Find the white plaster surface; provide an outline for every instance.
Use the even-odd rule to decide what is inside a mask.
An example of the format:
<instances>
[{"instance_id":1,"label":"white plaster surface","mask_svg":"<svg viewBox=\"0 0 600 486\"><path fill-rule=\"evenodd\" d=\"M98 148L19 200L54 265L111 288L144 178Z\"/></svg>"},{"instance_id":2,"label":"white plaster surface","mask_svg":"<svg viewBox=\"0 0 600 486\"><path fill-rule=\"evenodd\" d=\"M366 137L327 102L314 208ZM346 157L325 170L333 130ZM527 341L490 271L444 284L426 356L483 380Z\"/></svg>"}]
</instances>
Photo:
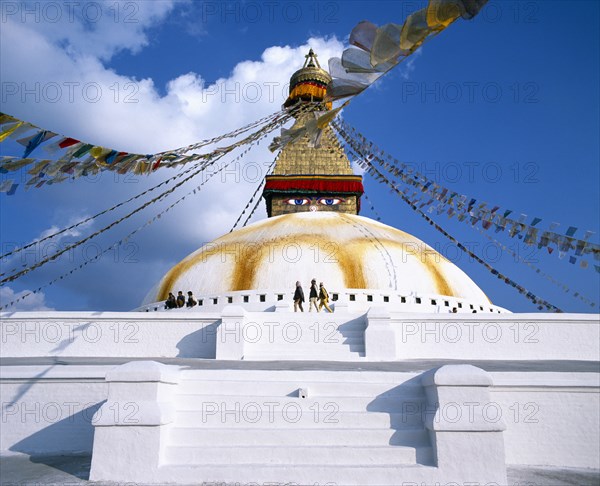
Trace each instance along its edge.
<instances>
[{"instance_id":1,"label":"white plaster surface","mask_svg":"<svg viewBox=\"0 0 600 486\"><path fill-rule=\"evenodd\" d=\"M389 327L377 337L370 335L369 344L373 350L379 346L386 349L384 356L378 351L365 355L364 338L368 320L363 313L337 313L245 312L245 330L227 342L243 347L245 359L323 359L360 360L363 355L368 360L390 360L390 327L395 337L395 355L397 360L418 359L557 360L600 360L600 321L597 315L587 314L445 314L441 317L423 314L390 313ZM46 356L69 357L180 357L215 358L221 313L91 313L83 312L3 314L0 322L2 357L37 357Z\"/></svg>"},{"instance_id":2,"label":"white plaster surface","mask_svg":"<svg viewBox=\"0 0 600 486\"><path fill-rule=\"evenodd\" d=\"M214 358L216 329L220 321L220 313L197 314L129 312L19 312L0 314L0 333L2 357L46 356L117 357L183 357Z\"/></svg>"}]
</instances>

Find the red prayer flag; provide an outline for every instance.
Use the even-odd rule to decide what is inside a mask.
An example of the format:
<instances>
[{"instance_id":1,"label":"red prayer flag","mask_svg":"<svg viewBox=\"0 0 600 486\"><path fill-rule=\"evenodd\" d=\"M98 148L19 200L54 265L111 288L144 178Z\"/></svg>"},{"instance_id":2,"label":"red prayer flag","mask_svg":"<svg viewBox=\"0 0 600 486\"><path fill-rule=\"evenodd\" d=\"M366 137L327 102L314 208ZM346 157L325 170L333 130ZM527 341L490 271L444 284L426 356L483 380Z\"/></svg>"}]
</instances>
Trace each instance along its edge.
<instances>
[{"instance_id":1,"label":"red prayer flag","mask_svg":"<svg viewBox=\"0 0 600 486\"><path fill-rule=\"evenodd\" d=\"M71 138L68 137L64 139L58 144L60 148L66 148L80 142L81 141Z\"/></svg>"}]
</instances>

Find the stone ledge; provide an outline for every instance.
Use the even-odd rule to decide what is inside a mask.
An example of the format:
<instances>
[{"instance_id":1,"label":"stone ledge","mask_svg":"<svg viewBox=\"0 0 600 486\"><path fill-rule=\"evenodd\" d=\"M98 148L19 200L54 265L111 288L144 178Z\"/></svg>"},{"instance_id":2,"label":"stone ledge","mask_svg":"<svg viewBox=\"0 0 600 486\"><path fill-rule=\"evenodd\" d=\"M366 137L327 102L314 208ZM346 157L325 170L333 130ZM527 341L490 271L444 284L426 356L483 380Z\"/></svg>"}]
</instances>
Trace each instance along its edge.
<instances>
[{"instance_id":1,"label":"stone ledge","mask_svg":"<svg viewBox=\"0 0 600 486\"><path fill-rule=\"evenodd\" d=\"M179 383L179 366L167 365L154 361L131 361L107 371L105 380L108 382L155 382L176 384Z\"/></svg>"},{"instance_id":2,"label":"stone ledge","mask_svg":"<svg viewBox=\"0 0 600 486\"><path fill-rule=\"evenodd\" d=\"M422 386L492 386L493 382L490 376L486 371L469 364L457 364L455 365L445 365L429 372L425 373L421 380Z\"/></svg>"}]
</instances>

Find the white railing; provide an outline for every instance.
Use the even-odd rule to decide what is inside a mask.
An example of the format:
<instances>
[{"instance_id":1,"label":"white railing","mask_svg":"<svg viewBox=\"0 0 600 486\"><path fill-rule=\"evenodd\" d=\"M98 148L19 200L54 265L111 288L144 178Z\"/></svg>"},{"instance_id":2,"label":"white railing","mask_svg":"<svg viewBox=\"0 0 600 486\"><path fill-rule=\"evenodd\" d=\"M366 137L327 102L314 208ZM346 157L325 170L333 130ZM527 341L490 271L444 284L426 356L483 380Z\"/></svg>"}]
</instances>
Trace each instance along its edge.
<instances>
[{"instance_id":1,"label":"white railing","mask_svg":"<svg viewBox=\"0 0 600 486\"><path fill-rule=\"evenodd\" d=\"M439 314L452 313L455 308L457 313L511 313L508 310L490 303L476 302L456 297L414 293L404 294L392 290L368 289L344 289L342 290L329 290L330 300L330 306L339 310L344 309L352 312L359 311L365 311L374 306L384 306L389 308L391 312L429 312ZM260 290L236 291L220 294L206 294L195 297L199 304L191 308L171 309L170 312L202 311L211 312L219 311L228 305L241 305L245 310L258 312L293 310L293 291L283 292L270 289ZM165 301L152 303L143 305L133 311L150 312L165 311ZM309 289L304 289L306 301L304 305L307 311Z\"/></svg>"}]
</instances>

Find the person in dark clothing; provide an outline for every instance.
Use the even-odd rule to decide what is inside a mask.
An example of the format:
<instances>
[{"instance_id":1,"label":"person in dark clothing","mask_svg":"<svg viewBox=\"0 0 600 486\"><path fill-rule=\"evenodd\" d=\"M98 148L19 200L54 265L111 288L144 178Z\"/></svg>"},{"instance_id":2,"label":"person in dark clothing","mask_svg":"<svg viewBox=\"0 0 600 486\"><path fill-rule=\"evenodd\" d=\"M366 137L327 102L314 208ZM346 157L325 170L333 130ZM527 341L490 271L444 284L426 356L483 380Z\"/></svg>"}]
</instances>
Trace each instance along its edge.
<instances>
[{"instance_id":1,"label":"person in dark clothing","mask_svg":"<svg viewBox=\"0 0 600 486\"><path fill-rule=\"evenodd\" d=\"M305 300L303 290L300 281L296 281L296 288L293 299L294 301L294 312L298 312L298 307L302 313L303 312L303 308L302 304Z\"/></svg>"},{"instance_id":2,"label":"person in dark clothing","mask_svg":"<svg viewBox=\"0 0 600 486\"><path fill-rule=\"evenodd\" d=\"M193 307L197 305L197 301L194 299L192 291L188 291L188 298L186 303L186 307L190 307L189 308Z\"/></svg>"},{"instance_id":3,"label":"person in dark clothing","mask_svg":"<svg viewBox=\"0 0 600 486\"><path fill-rule=\"evenodd\" d=\"M182 291L179 291L178 294L176 301L177 299L177 307L180 308L184 306L185 304L185 298Z\"/></svg>"},{"instance_id":4,"label":"person in dark clothing","mask_svg":"<svg viewBox=\"0 0 600 486\"><path fill-rule=\"evenodd\" d=\"M317 305L318 296L319 294L316 283L316 279L311 280L311 285L309 297L309 312L311 312L313 306L318 313L319 309Z\"/></svg>"},{"instance_id":5,"label":"person in dark clothing","mask_svg":"<svg viewBox=\"0 0 600 486\"><path fill-rule=\"evenodd\" d=\"M177 307L177 303L176 298L173 293L169 292L169 293L168 297L165 303L165 309L172 309Z\"/></svg>"}]
</instances>

